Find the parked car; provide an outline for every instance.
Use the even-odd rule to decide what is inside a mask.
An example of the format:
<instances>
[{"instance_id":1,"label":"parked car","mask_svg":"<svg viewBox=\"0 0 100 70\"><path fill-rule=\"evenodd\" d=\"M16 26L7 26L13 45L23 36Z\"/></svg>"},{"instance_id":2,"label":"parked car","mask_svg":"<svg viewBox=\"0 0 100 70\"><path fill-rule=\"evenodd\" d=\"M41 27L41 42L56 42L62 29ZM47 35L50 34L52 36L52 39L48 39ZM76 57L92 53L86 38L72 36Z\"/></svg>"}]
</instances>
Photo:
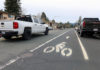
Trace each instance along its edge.
<instances>
[{"instance_id":1,"label":"parked car","mask_svg":"<svg viewBox=\"0 0 100 70\"><path fill-rule=\"evenodd\" d=\"M40 33L45 33L43 34L48 35L49 29L48 30L48 25L41 22L41 19L37 18L34 16L29 15L25 15L20 17L19 16L16 20L10 21L5 20L7 21L0 21L0 37L2 34L2 37L6 38L4 39L9 39L13 36L17 36L22 35L23 39L27 39L25 40L31 39L31 35L33 34Z\"/></svg>"},{"instance_id":2,"label":"parked car","mask_svg":"<svg viewBox=\"0 0 100 70\"><path fill-rule=\"evenodd\" d=\"M91 35L92 37L93 34L100 35L100 22L98 18L84 18L78 26L78 31L81 37L83 37L85 35Z\"/></svg>"}]
</instances>

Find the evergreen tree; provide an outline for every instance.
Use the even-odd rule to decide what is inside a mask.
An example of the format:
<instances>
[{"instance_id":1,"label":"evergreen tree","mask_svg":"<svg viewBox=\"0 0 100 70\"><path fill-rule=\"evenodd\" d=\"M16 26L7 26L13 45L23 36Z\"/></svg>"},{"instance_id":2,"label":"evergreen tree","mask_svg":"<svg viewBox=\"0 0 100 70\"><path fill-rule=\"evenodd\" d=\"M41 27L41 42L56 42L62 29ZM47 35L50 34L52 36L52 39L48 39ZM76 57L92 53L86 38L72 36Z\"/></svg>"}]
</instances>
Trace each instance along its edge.
<instances>
[{"instance_id":1,"label":"evergreen tree","mask_svg":"<svg viewBox=\"0 0 100 70\"><path fill-rule=\"evenodd\" d=\"M41 18L46 20L46 15L43 11L41 17Z\"/></svg>"},{"instance_id":2,"label":"evergreen tree","mask_svg":"<svg viewBox=\"0 0 100 70\"><path fill-rule=\"evenodd\" d=\"M65 26L63 27L68 28L72 28L73 27L73 23L72 25L69 21L63 25Z\"/></svg>"},{"instance_id":3,"label":"evergreen tree","mask_svg":"<svg viewBox=\"0 0 100 70\"><path fill-rule=\"evenodd\" d=\"M42 12L41 19L46 22L49 22L49 20L45 13L46 12Z\"/></svg>"},{"instance_id":4,"label":"evergreen tree","mask_svg":"<svg viewBox=\"0 0 100 70\"><path fill-rule=\"evenodd\" d=\"M21 5L20 0L5 0L5 11L9 13L10 14L15 14L13 15L17 16L21 15L21 6L20 8Z\"/></svg>"}]
</instances>

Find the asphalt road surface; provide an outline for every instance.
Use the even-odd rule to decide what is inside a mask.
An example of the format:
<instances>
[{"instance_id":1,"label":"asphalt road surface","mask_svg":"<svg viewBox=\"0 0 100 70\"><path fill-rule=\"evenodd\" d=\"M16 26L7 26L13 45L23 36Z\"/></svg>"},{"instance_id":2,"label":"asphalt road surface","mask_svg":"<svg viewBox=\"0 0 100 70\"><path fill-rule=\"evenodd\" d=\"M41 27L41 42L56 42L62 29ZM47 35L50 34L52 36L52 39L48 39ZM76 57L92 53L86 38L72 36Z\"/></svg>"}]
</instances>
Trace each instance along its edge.
<instances>
[{"instance_id":1,"label":"asphalt road surface","mask_svg":"<svg viewBox=\"0 0 100 70\"><path fill-rule=\"evenodd\" d=\"M0 63L1 61L0 69L3 70L99 70L100 68L100 54L99 56L100 50L100 39L93 37L86 37L80 38L77 33L74 29L67 29L63 30L54 30L49 32L51 33L47 36L42 35L44 34L33 35L33 36L32 40L25 41L20 39L5 40L3 39L0 40Z\"/></svg>"}]
</instances>

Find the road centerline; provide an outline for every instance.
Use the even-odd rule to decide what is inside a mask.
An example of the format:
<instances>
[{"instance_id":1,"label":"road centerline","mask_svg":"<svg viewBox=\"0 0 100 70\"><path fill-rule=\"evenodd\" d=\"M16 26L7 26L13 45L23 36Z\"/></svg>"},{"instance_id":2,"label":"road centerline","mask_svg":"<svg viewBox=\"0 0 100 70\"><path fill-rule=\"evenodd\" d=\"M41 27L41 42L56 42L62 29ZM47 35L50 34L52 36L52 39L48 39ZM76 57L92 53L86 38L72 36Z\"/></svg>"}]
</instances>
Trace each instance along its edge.
<instances>
[{"instance_id":1,"label":"road centerline","mask_svg":"<svg viewBox=\"0 0 100 70\"><path fill-rule=\"evenodd\" d=\"M74 31L76 35L80 45L83 55L85 60L89 60L89 58L86 50L82 42L78 36L79 35L75 32L77 31Z\"/></svg>"}]
</instances>

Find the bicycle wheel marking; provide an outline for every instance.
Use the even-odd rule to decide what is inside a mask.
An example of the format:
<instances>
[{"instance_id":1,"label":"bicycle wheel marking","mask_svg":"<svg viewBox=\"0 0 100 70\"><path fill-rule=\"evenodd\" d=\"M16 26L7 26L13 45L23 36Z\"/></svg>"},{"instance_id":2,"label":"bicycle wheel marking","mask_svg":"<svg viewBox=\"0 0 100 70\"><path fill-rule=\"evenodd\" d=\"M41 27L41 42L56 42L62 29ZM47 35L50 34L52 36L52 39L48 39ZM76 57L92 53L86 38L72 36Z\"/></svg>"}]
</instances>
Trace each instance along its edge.
<instances>
[{"instance_id":1,"label":"bicycle wheel marking","mask_svg":"<svg viewBox=\"0 0 100 70\"><path fill-rule=\"evenodd\" d=\"M72 55L72 49L71 48L67 48L66 46L67 42L62 42L62 43L55 45L57 46L51 46L47 47L42 51L47 54L54 52L59 53L63 56L67 56L68 57Z\"/></svg>"},{"instance_id":2,"label":"bicycle wheel marking","mask_svg":"<svg viewBox=\"0 0 100 70\"><path fill-rule=\"evenodd\" d=\"M43 52L46 53L50 53L54 51L55 49L55 47L51 46L47 47L46 47Z\"/></svg>"},{"instance_id":3,"label":"bicycle wheel marking","mask_svg":"<svg viewBox=\"0 0 100 70\"><path fill-rule=\"evenodd\" d=\"M64 48L61 52L62 56L71 56L72 54L72 49L68 48ZM65 53L65 51L68 51L68 53Z\"/></svg>"}]
</instances>

